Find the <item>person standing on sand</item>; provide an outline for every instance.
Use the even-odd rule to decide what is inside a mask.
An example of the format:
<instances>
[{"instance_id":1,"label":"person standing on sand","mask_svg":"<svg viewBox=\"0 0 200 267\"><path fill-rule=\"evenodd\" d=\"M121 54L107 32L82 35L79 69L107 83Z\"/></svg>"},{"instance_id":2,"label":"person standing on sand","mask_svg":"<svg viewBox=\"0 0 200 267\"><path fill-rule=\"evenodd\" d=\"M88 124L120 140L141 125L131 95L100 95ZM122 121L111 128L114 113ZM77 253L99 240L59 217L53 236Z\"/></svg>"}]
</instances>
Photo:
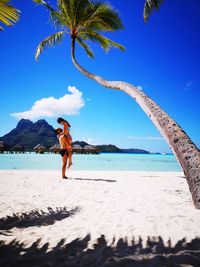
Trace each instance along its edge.
<instances>
[{"instance_id":1,"label":"person standing on sand","mask_svg":"<svg viewBox=\"0 0 200 267\"><path fill-rule=\"evenodd\" d=\"M66 138L69 145L68 146L69 150L68 148L68 156L69 158L68 167L69 169L72 164L72 138L69 132L70 130L71 124L70 126L69 122L62 118L58 118L57 121L57 123L61 124L62 126L63 124L63 132L62 132Z\"/></svg>"},{"instance_id":2,"label":"person standing on sand","mask_svg":"<svg viewBox=\"0 0 200 267\"><path fill-rule=\"evenodd\" d=\"M68 177L66 175L66 171L67 161L69 157L69 153L68 151L70 150L70 146L67 140L67 139L63 133L63 130L61 128L57 128L56 130L55 128L55 132L59 141L61 149L60 148L60 152L59 152L62 158L62 178L64 179L68 179Z\"/></svg>"}]
</instances>

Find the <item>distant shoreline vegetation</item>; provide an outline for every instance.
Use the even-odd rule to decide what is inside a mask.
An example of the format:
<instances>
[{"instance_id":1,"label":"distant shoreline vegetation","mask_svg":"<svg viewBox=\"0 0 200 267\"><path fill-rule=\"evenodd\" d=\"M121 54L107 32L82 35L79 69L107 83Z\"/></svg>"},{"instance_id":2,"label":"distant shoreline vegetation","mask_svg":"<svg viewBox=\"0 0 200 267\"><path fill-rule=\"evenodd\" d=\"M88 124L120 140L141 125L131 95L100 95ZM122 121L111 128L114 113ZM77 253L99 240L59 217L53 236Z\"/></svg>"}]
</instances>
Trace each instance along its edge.
<instances>
[{"instance_id":1,"label":"distant shoreline vegetation","mask_svg":"<svg viewBox=\"0 0 200 267\"><path fill-rule=\"evenodd\" d=\"M114 145L108 144L110 145L99 145L95 146L91 145L83 141L76 141L74 142L73 143L73 151L74 153L83 154L97 154L104 153L133 154L162 154L160 153L151 153L148 151L140 149L136 149L132 148L128 149L121 149L117 147ZM54 144L52 147L48 148L40 144L39 144L32 148L28 148L21 145L19 143L13 147L8 144L7 144L2 141L0 141L0 153L23 153L30 152L28 153L35 152L40 154L47 153L58 153L60 149L60 147L58 143Z\"/></svg>"}]
</instances>

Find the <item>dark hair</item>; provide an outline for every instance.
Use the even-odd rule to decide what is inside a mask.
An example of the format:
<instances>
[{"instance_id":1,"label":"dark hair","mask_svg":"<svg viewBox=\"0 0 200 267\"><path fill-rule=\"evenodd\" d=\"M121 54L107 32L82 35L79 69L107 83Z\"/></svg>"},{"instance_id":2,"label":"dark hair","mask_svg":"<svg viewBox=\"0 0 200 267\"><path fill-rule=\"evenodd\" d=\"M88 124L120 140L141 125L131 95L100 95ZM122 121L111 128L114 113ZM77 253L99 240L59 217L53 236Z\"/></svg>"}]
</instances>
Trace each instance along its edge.
<instances>
[{"instance_id":1,"label":"dark hair","mask_svg":"<svg viewBox=\"0 0 200 267\"><path fill-rule=\"evenodd\" d=\"M66 122L70 128L71 126L68 121L67 121L64 119L60 117L57 119L57 123L61 124L59 123L64 122Z\"/></svg>"},{"instance_id":2,"label":"dark hair","mask_svg":"<svg viewBox=\"0 0 200 267\"><path fill-rule=\"evenodd\" d=\"M63 130L60 128L56 128L58 129L54 129L56 135L60 134Z\"/></svg>"},{"instance_id":3,"label":"dark hair","mask_svg":"<svg viewBox=\"0 0 200 267\"><path fill-rule=\"evenodd\" d=\"M62 118L60 116L57 120L57 123L62 123L60 122L66 121Z\"/></svg>"}]
</instances>

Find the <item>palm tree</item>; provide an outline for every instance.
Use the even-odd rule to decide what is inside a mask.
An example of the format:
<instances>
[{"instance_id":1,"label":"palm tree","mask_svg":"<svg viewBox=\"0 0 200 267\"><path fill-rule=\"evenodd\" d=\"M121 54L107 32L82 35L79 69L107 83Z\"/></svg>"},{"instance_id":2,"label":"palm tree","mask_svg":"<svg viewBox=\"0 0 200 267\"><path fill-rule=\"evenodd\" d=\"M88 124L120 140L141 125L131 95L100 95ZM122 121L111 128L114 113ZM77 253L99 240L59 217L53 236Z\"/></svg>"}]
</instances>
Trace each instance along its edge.
<instances>
[{"instance_id":1,"label":"palm tree","mask_svg":"<svg viewBox=\"0 0 200 267\"><path fill-rule=\"evenodd\" d=\"M93 57L93 54L86 41L94 41L98 43L106 50L113 46L123 50L123 46L103 36L101 33L105 31L114 31L122 28L123 27L118 14L113 8L106 4L89 1L90 0L57 0L57 8L55 9L43 0L34 0L35 2L44 6L49 10L51 19L55 27L60 26L61 30L44 39L38 46L36 50L36 60L47 46L52 46L61 41L65 34L69 35L71 40L71 55L73 63L79 71L88 77L96 81L103 86L108 88L120 90L126 93L135 100L149 117L169 144L180 163L187 179L188 184L196 208L200 208L200 151L176 122L151 99L141 90L132 84L120 81L108 81L99 76L89 72L78 63L75 56L75 48L76 42L84 48L89 57Z\"/></svg>"},{"instance_id":2,"label":"palm tree","mask_svg":"<svg viewBox=\"0 0 200 267\"><path fill-rule=\"evenodd\" d=\"M147 22L149 16L155 8L155 10L158 10L160 6L163 2L165 0L145 0L144 8L143 13L143 17L146 23L146 20Z\"/></svg>"},{"instance_id":3,"label":"palm tree","mask_svg":"<svg viewBox=\"0 0 200 267\"><path fill-rule=\"evenodd\" d=\"M12 26L13 24L14 23L18 21L19 17L19 15L20 11L16 9L7 3L11 2L8 0L0 0L0 22L6 25L7 26ZM0 30L3 30L3 27L0 26Z\"/></svg>"}]
</instances>

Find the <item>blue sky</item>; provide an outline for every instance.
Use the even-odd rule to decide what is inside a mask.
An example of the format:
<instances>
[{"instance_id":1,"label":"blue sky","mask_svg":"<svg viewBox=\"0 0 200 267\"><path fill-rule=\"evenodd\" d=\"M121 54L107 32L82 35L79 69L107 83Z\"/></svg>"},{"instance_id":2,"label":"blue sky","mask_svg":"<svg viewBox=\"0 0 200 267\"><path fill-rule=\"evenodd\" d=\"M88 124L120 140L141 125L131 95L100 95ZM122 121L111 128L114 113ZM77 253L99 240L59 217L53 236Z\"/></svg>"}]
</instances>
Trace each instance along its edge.
<instances>
[{"instance_id":1,"label":"blue sky","mask_svg":"<svg viewBox=\"0 0 200 267\"><path fill-rule=\"evenodd\" d=\"M45 9L39 6L35 6L31 1L24 0L18 1L12 1L14 6L21 10L21 20L13 27L5 27L4 31L0 32L0 56L1 60L0 81L1 96L0 115L0 137L16 127L20 113L31 110L34 104L35 112L40 117L31 120L46 119L52 126L57 127L56 119L57 117L56 110L64 117L69 120L72 126L71 131L74 140L84 140L94 144L114 144L121 148L128 148L132 147L146 149L153 152L170 152L170 149L150 120L136 103L124 93L104 88L81 74L73 65L70 58L70 44L69 39L65 39L63 43L53 48L46 49L37 63L34 58L35 49L40 41L55 31L48 22L49 18ZM119 80L128 82L142 87L143 91L159 104L163 109L177 121L195 143L200 147L200 139L199 135L200 129L199 111L200 87L200 55L199 51L200 43L200 22L199 18L200 12L200 0L166 0L158 12L153 13L148 22L144 23L142 15L144 1L125 0L127 1L111 0L109 1L119 12L125 28L108 36L125 46L127 51L123 52L113 48L107 53L95 45L91 47L95 54L95 59L88 58L82 49L77 48L77 60L88 70L110 80ZM47 117L45 113L48 109L52 112L52 106L54 106L55 117Z\"/></svg>"}]
</instances>

